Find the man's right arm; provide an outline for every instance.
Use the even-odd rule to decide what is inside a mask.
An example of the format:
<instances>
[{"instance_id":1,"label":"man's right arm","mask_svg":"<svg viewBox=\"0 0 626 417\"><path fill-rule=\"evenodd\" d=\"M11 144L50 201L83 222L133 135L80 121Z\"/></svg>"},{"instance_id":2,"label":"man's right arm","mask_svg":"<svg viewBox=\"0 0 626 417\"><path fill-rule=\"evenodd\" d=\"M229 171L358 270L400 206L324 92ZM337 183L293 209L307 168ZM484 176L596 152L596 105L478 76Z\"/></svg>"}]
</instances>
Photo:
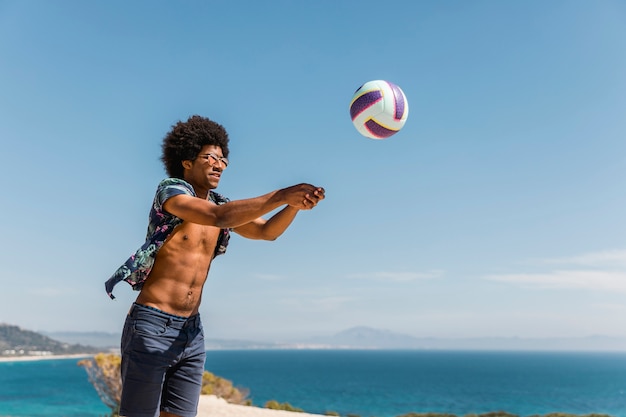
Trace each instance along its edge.
<instances>
[{"instance_id":1,"label":"man's right arm","mask_svg":"<svg viewBox=\"0 0 626 417\"><path fill-rule=\"evenodd\" d=\"M289 205L301 210L312 209L324 196L323 188L307 184L300 184L274 191L258 197L233 201L223 204L217 205L207 200L183 194L171 197L163 204L163 208L171 214L189 222L223 228L234 228L250 222L262 216L283 205Z\"/></svg>"}]
</instances>

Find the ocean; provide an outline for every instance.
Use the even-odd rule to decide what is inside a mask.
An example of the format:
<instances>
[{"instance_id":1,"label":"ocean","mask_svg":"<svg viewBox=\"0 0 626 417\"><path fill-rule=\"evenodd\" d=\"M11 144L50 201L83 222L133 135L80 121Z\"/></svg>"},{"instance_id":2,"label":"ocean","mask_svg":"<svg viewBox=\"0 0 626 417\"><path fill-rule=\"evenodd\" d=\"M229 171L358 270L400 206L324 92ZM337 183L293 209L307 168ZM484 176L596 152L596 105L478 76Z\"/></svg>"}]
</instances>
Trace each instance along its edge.
<instances>
[{"instance_id":1,"label":"ocean","mask_svg":"<svg viewBox=\"0 0 626 417\"><path fill-rule=\"evenodd\" d=\"M217 375L230 380L238 387L248 389L254 405L262 406L269 400L288 403L309 413L324 414L332 410L345 417L349 414L364 417L394 417L412 412L436 412L460 415L505 411L521 416L541 415L553 412L579 414L602 413L617 417L626 417L626 353L495 352L354 350L239 350L235 351L208 351L206 369ZM27 417L94 417L106 415L109 411L101 402L76 359L29 361L0 363L0 416Z\"/></svg>"}]
</instances>

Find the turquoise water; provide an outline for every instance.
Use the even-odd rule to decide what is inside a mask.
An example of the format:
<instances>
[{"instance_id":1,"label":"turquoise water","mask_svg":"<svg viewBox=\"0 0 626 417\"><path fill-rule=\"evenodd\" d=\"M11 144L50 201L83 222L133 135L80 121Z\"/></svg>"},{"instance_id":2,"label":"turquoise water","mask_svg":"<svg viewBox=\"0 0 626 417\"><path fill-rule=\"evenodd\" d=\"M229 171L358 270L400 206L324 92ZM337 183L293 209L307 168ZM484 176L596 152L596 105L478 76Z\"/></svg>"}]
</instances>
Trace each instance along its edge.
<instances>
[{"instance_id":1,"label":"turquoise water","mask_svg":"<svg viewBox=\"0 0 626 417\"><path fill-rule=\"evenodd\" d=\"M109 409L103 405L93 387L88 381L84 369L77 365L78 359L66 359L62 360L47 360L28 362L0 362L0 416L57 417L94 417L110 413Z\"/></svg>"},{"instance_id":2,"label":"turquoise water","mask_svg":"<svg viewBox=\"0 0 626 417\"><path fill-rule=\"evenodd\" d=\"M576 414L603 413L618 417L626 417L626 353L557 353L394 351L334 351L286 350L256 351L207 351L207 370L234 382L236 386L248 388L254 404L262 406L268 400L287 402L308 412L323 414L328 411L336 411L342 415L355 414L365 417L393 417L411 412L443 412L461 415L502 410L522 416L560 411ZM106 414L109 410L101 402L76 359L29 362L0 363L0 416L59 417L94 417Z\"/></svg>"},{"instance_id":3,"label":"turquoise water","mask_svg":"<svg viewBox=\"0 0 626 417\"><path fill-rule=\"evenodd\" d=\"M626 417L626 354L524 353L402 351L254 351L250 352L209 352L206 366L215 373L250 389L255 404L263 404L270 399L286 402L310 412L320 413L336 411L343 415L351 413L367 416L390 417L412 412L444 412L460 415L502 410L523 416L559 411L580 414L595 412L610 414L617 417Z\"/></svg>"}]
</instances>

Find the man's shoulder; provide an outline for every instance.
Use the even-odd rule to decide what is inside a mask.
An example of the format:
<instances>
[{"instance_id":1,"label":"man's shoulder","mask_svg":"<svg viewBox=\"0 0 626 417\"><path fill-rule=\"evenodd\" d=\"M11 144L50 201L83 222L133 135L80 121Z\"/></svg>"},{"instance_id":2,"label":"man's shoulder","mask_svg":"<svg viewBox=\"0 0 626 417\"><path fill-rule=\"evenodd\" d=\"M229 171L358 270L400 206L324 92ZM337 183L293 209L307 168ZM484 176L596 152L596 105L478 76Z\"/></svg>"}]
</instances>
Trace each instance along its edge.
<instances>
[{"instance_id":1,"label":"man's shoulder","mask_svg":"<svg viewBox=\"0 0 626 417\"><path fill-rule=\"evenodd\" d=\"M157 195L167 195L184 193L192 196L196 196L195 190L191 184L184 180L179 178L170 177L162 180L157 187ZM210 189L209 194L209 199L217 204L223 204L230 201L230 199Z\"/></svg>"},{"instance_id":2,"label":"man's shoulder","mask_svg":"<svg viewBox=\"0 0 626 417\"><path fill-rule=\"evenodd\" d=\"M174 177L167 177L169 178L165 178L160 181L158 186L161 187L169 186L174 185L183 186L188 188L193 189L192 185L186 181L182 179Z\"/></svg>"},{"instance_id":3,"label":"man's shoulder","mask_svg":"<svg viewBox=\"0 0 626 417\"><path fill-rule=\"evenodd\" d=\"M157 193L161 192L166 189L175 189L183 191L188 194L195 196L196 195L192 185L184 180L179 178L170 177L164 179L158 184L157 189Z\"/></svg>"}]
</instances>

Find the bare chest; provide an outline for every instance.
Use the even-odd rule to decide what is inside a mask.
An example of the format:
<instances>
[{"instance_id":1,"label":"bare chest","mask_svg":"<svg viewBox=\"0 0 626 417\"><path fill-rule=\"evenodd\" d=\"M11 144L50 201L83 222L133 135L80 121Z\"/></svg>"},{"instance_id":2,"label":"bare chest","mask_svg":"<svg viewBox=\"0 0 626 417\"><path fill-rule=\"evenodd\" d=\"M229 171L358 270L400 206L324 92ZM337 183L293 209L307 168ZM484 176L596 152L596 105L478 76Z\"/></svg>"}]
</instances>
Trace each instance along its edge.
<instances>
[{"instance_id":1,"label":"bare chest","mask_svg":"<svg viewBox=\"0 0 626 417\"><path fill-rule=\"evenodd\" d=\"M201 253L212 254L215 248L220 233L220 229L216 227L200 225L188 222L184 222L176 227L172 233L164 243L161 250L178 252L179 251L184 251L188 253Z\"/></svg>"}]
</instances>

